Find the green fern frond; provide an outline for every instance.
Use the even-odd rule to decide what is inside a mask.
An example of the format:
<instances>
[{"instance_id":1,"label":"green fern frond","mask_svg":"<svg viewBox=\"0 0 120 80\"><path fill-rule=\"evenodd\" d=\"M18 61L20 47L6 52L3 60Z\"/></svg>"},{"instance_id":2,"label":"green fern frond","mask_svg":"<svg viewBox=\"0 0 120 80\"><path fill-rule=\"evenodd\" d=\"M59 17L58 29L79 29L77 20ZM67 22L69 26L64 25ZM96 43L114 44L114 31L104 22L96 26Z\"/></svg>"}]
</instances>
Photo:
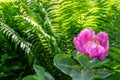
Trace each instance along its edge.
<instances>
[{"instance_id":1,"label":"green fern frond","mask_svg":"<svg viewBox=\"0 0 120 80\"><path fill-rule=\"evenodd\" d=\"M26 1L21 1L22 12L27 13L25 15L29 16L33 16L33 19L38 22L40 23L38 24L43 24L41 26L45 31L46 32L49 34L53 35L54 33L52 25L49 14L48 13L46 9L41 1L37 0L38 1L28 1L30 2ZM32 14L29 14L30 13Z\"/></svg>"},{"instance_id":2,"label":"green fern frond","mask_svg":"<svg viewBox=\"0 0 120 80\"><path fill-rule=\"evenodd\" d=\"M52 36L48 34L43 29L38 23L27 17L24 17L24 16L16 16L17 18L22 18L23 20L27 21L30 25L33 25L31 26L33 30L34 29L36 31L38 36L41 39L42 43L44 43L44 44L46 43L49 44L49 46L54 46L52 47L53 48L53 53L54 53L54 50L55 50L55 53L57 51L57 54L60 51L60 52L63 52L59 48L55 38ZM46 48L49 49L49 48ZM55 49L56 49L56 50Z\"/></svg>"},{"instance_id":3,"label":"green fern frond","mask_svg":"<svg viewBox=\"0 0 120 80\"><path fill-rule=\"evenodd\" d=\"M2 33L4 35L13 41L16 45L17 47L19 45L24 51L25 49L25 52L29 54L30 53L32 52L31 49L32 44L26 41L22 38L21 38L17 32L16 32L11 28L7 25L1 22L0 23L0 30Z\"/></svg>"}]
</instances>

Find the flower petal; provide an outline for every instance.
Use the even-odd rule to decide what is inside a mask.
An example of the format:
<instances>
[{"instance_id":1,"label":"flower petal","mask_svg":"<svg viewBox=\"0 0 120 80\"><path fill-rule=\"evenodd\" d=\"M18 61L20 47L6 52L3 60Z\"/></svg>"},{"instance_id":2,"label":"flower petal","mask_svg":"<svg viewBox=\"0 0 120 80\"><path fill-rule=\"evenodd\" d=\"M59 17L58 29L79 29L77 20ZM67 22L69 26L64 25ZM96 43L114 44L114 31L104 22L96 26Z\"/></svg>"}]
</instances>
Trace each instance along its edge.
<instances>
[{"instance_id":1,"label":"flower petal","mask_svg":"<svg viewBox=\"0 0 120 80\"><path fill-rule=\"evenodd\" d=\"M90 54L89 55L90 60L91 59L93 58L100 57L98 56L102 54L106 52L105 51L104 47L101 46L96 44L95 42L89 42L84 45L84 46L86 53Z\"/></svg>"},{"instance_id":2,"label":"flower petal","mask_svg":"<svg viewBox=\"0 0 120 80\"><path fill-rule=\"evenodd\" d=\"M80 52L84 53L84 48L80 45L79 40L77 37L74 37L74 40L73 40L75 48Z\"/></svg>"},{"instance_id":3,"label":"flower petal","mask_svg":"<svg viewBox=\"0 0 120 80\"><path fill-rule=\"evenodd\" d=\"M108 39L108 34L104 32L100 32L96 35L96 39L101 43L99 44L105 48L105 52L108 53L109 49L109 39L108 41L109 37ZM106 55L107 55L107 54L106 53Z\"/></svg>"},{"instance_id":4,"label":"flower petal","mask_svg":"<svg viewBox=\"0 0 120 80\"><path fill-rule=\"evenodd\" d=\"M108 53L108 52L105 51L105 52L99 55L98 58L101 60L105 59L107 57Z\"/></svg>"},{"instance_id":5,"label":"flower petal","mask_svg":"<svg viewBox=\"0 0 120 80\"><path fill-rule=\"evenodd\" d=\"M80 45L81 46L83 46L87 41L91 40L94 35L95 37L95 33L93 29L84 29L86 30L82 30L78 35L77 38L79 39Z\"/></svg>"},{"instance_id":6,"label":"flower petal","mask_svg":"<svg viewBox=\"0 0 120 80\"><path fill-rule=\"evenodd\" d=\"M74 37L74 43L75 47L78 51L84 53L82 54L86 54L84 50L84 47L83 47L85 43L92 39L93 36L95 36L95 34L94 30L90 29L86 29L84 30L83 30L79 33L77 37Z\"/></svg>"}]
</instances>

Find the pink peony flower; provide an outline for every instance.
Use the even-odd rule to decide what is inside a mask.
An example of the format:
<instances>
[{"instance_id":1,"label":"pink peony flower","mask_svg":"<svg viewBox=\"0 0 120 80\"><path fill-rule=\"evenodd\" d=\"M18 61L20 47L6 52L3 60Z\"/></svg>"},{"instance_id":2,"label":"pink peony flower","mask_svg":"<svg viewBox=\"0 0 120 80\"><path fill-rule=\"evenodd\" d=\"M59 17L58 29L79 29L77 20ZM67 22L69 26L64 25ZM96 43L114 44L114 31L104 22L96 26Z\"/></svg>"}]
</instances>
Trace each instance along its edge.
<instances>
[{"instance_id":1,"label":"pink peony flower","mask_svg":"<svg viewBox=\"0 0 120 80\"><path fill-rule=\"evenodd\" d=\"M84 30L83 30L79 33L77 37L74 37L74 45L77 50L83 54L88 54L90 59L95 58L100 58L98 59L103 60L108 55L109 47L109 42L108 38L109 40L108 35L106 32L99 32L99 33L95 35L95 33L93 29L86 29Z\"/></svg>"}]
</instances>

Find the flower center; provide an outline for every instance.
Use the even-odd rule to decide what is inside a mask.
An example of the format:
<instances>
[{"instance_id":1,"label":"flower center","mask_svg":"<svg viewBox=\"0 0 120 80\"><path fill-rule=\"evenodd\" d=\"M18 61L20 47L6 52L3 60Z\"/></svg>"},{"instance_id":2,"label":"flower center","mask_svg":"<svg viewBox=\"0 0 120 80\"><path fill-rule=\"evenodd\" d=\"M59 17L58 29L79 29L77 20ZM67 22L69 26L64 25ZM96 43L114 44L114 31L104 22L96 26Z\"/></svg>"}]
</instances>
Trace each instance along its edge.
<instances>
[{"instance_id":1,"label":"flower center","mask_svg":"<svg viewBox=\"0 0 120 80\"><path fill-rule=\"evenodd\" d=\"M100 42L97 40L88 40L88 42L94 42L98 45L100 45Z\"/></svg>"}]
</instances>

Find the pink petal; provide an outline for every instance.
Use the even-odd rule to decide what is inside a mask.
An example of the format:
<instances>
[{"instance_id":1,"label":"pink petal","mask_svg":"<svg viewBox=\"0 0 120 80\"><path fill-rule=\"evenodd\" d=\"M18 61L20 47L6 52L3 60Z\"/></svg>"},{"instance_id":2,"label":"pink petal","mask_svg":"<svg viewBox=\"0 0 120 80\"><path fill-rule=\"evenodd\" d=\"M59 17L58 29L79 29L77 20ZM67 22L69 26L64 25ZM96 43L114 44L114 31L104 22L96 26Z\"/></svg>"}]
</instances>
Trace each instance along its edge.
<instances>
[{"instance_id":1,"label":"pink petal","mask_svg":"<svg viewBox=\"0 0 120 80\"><path fill-rule=\"evenodd\" d=\"M90 54L89 55L90 60L91 59L94 58L99 57L99 55L104 53L105 51L104 47L103 47L99 45L94 42L89 42L84 45L84 46L86 53Z\"/></svg>"},{"instance_id":2,"label":"pink petal","mask_svg":"<svg viewBox=\"0 0 120 80\"><path fill-rule=\"evenodd\" d=\"M74 37L74 40L73 40L75 48L80 52L84 53L84 48L80 45L79 40L77 37Z\"/></svg>"},{"instance_id":3,"label":"pink petal","mask_svg":"<svg viewBox=\"0 0 120 80\"><path fill-rule=\"evenodd\" d=\"M99 55L98 58L101 60L105 59L107 57L108 53L108 52L105 51L105 52Z\"/></svg>"},{"instance_id":4,"label":"pink petal","mask_svg":"<svg viewBox=\"0 0 120 80\"><path fill-rule=\"evenodd\" d=\"M78 35L77 38L79 39L80 45L81 46L82 46L88 41L92 39L92 38L95 34L94 30L90 29L84 29L86 30L82 30Z\"/></svg>"},{"instance_id":5,"label":"pink petal","mask_svg":"<svg viewBox=\"0 0 120 80\"><path fill-rule=\"evenodd\" d=\"M101 43L99 44L105 48L105 52L108 53L109 47L109 39L108 41L109 37L108 39L108 34L104 32L100 32L96 35L96 39Z\"/></svg>"},{"instance_id":6,"label":"pink petal","mask_svg":"<svg viewBox=\"0 0 120 80\"><path fill-rule=\"evenodd\" d=\"M84 47L83 47L85 43L92 39L93 36L95 36L95 34L94 30L90 29L87 29L83 30L79 33L77 37L74 38L74 43L75 47L78 51L83 53L86 54L84 50Z\"/></svg>"}]
</instances>

